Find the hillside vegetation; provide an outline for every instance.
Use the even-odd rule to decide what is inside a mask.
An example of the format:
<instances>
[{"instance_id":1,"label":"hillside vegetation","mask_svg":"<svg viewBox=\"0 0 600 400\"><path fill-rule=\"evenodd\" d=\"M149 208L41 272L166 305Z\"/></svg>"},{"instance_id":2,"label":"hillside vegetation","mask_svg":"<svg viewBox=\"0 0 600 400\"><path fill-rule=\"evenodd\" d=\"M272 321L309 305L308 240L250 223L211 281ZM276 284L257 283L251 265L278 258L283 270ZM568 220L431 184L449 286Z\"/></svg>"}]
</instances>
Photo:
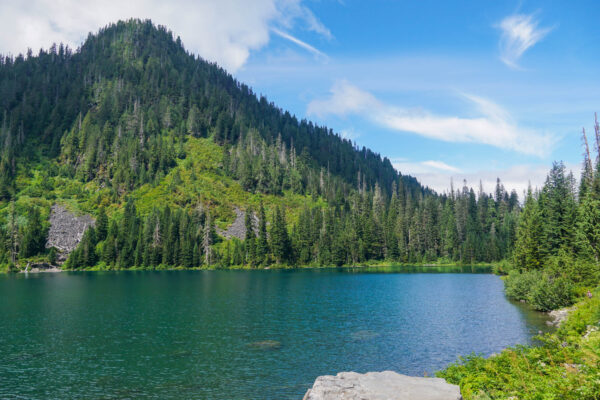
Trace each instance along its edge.
<instances>
[{"instance_id":1,"label":"hillside vegetation","mask_svg":"<svg viewBox=\"0 0 600 400\"><path fill-rule=\"evenodd\" d=\"M87 212L100 221L100 231L88 232L66 268L131 268L293 265L338 265L370 262L492 262L511 256L520 208L516 193L507 193L499 181L494 195L464 187L441 196L422 186L413 178L396 172L389 160L306 120L300 120L254 93L217 66L186 52L179 38L147 21L132 20L110 25L89 37L76 52L59 44L38 53L0 58L0 264L5 268L23 268L27 262L48 259L51 251L44 247L50 205L60 203L77 213ZM245 237L226 240L217 233L233 222L236 208L247 212Z\"/></svg>"}]
</instances>

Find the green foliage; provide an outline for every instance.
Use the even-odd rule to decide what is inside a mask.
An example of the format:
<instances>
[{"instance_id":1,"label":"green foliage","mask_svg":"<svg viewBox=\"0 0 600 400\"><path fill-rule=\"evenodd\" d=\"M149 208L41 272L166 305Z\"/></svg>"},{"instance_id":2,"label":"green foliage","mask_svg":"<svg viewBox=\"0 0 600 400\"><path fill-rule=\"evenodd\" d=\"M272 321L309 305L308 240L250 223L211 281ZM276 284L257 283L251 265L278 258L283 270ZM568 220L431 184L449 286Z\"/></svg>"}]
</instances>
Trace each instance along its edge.
<instances>
[{"instance_id":1,"label":"green foliage","mask_svg":"<svg viewBox=\"0 0 600 400\"><path fill-rule=\"evenodd\" d=\"M554 163L541 190L535 193L529 189L518 226L514 254L514 261L521 274L511 272L506 280L506 292L509 297L520 300L527 300L534 308L545 311L562 307L572 304L575 294L586 288L595 287L600 281L600 205L595 184L600 178L600 156L595 171L592 167L591 158L584 131L583 137L586 148L579 195L575 190L575 182L571 173L567 174L563 163ZM600 139L600 128L596 122L596 137Z\"/></svg>"},{"instance_id":2,"label":"green foliage","mask_svg":"<svg viewBox=\"0 0 600 400\"><path fill-rule=\"evenodd\" d=\"M561 276L554 276L542 271L535 270L520 273L516 271L511 271L505 279L505 291L508 297L517 300L522 300L526 301L535 309L541 311L548 311L568 306L574 303L574 285L571 279Z\"/></svg>"},{"instance_id":3,"label":"green foliage","mask_svg":"<svg viewBox=\"0 0 600 400\"><path fill-rule=\"evenodd\" d=\"M39 209L35 207L28 212L28 221L23 230L23 237L21 241L20 252L21 250L21 256L25 258L30 257L44 251L46 232L48 230L44 227Z\"/></svg>"},{"instance_id":4,"label":"green foliage","mask_svg":"<svg viewBox=\"0 0 600 400\"><path fill-rule=\"evenodd\" d=\"M544 229L543 226L542 214L539 208L537 200L532 193L531 188L529 188L524 208L519 221L514 256L515 262L520 269L525 270L540 269L544 260L545 254L543 242L545 238L543 234Z\"/></svg>"},{"instance_id":5,"label":"green foliage","mask_svg":"<svg viewBox=\"0 0 600 400\"><path fill-rule=\"evenodd\" d=\"M515 268L513 263L508 260L505 259L493 264L493 273L497 275L507 275L511 273Z\"/></svg>"},{"instance_id":6,"label":"green foliage","mask_svg":"<svg viewBox=\"0 0 600 400\"><path fill-rule=\"evenodd\" d=\"M576 236L577 246L580 252L596 262L600 262L600 199L595 194L587 194L583 199L578 210L577 219L577 227Z\"/></svg>"},{"instance_id":7,"label":"green foliage","mask_svg":"<svg viewBox=\"0 0 600 400\"><path fill-rule=\"evenodd\" d=\"M122 213L116 214L105 224L101 224L87 230L77 248L70 255L64 267L70 269L89 268L101 264L108 268L120 269L136 267L157 268L164 266L192 268L200 267L207 259L212 265L215 261L206 256L207 249L212 252L212 244L216 241L213 227L208 213L199 210L185 212L180 209L174 210L167 206L161 210L155 208L147 216L140 216L133 201L129 199ZM108 226L104 240L99 234Z\"/></svg>"},{"instance_id":8,"label":"green foliage","mask_svg":"<svg viewBox=\"0 0 600 400\"><path fill-rule=\"evenodd\" d=\"M574 295L573 290L573 283L568 279L564 277L552 277L544 274L539 280L532 285L530 292L528 295L528 303L535 309L541 311L548 311L568 306L572 304Z\"/></svg>"},{"instance_id":9,"label":"green foliage","mask_svg":"<svg viewBox=\"0 0 600 400\"><path fill-rule=\"evenodd\" d=\"M186 52L170 32L147 21L132 20L107 26L96 35L91 35L76 52L58 45L36 55L0 58L0 214L6 217L6 199L17 199L17 216L23 220L16 229L7 229L7 219L0 219L0 263L45 253L41 245L49 208L56 201L97 218L93 240L87 236L67 265L72 268L93 268L93 262L106 268L218 265L225 267L237 265L264 266L272 264L335 265L375 262L429 262L443 257L453 262L497 261L511 255L519 206L516 193L507 193L499 181L493 196L464 188L441 196L420 185L414 178L396 173L390 161L365 148L360 148L324 127L297 120L228 75L225 71ZM215 234L234 221L234 208L259 210L257 237L246 237L239 260L240 243L221 244ZM147 218L157 218L155 207L170 209L170 226L160 221L161 246L148 246ZM211 217L209 226L200 225L194 239L183 238L179 216L197 213ZM27 227L25 201L42 209L42 229ZM270 227L264 214L275 215Z\"/></svg>"},{"instance_id":10,"label":"green foliage","mask_svg":"<svg viewBox=\"0 0 600 400\"><path fill-rule=\"evenodd\" d=\"M516 398L524 400L550 399L581 400L596 400L600 398L600 333L591 331L590 327L598 327L600 320L600 290L596 290L592 299L587 299L577 304L576 309L556 333L543 336L541 346L532 347L520 346L504 350L499 354L486 359L475 355L464 357L436 375L460 386L462 395L465 400L480 399L503 399Z\"/></svg>"},{"instance_id":11,"label":"green foliage","mask_svg":"<svg viewBox=\"0 0 600 400\"><path fill-rule=\"evenodd\" d=\"M505 287L505 293L510 298L518 301L522 300L526 301L529 300L531 291L535 284L543 278L543 275L541 271L529 271L521 273L515 270L509 272L509 275L504 279Z\"/></svg>"},{"instance_id":12,"label":"green foliage","mask_svg":"<svg viewBox=\"0 0 600 400\"><path fill-rule=\"evenodd\" d=\"M284 211L281 207L277 207L275 210L271 227L270 236L270 246L276 263L280 264L291 261L292 259L291 245L288 234Z\"/></svg>"}]
</instances>

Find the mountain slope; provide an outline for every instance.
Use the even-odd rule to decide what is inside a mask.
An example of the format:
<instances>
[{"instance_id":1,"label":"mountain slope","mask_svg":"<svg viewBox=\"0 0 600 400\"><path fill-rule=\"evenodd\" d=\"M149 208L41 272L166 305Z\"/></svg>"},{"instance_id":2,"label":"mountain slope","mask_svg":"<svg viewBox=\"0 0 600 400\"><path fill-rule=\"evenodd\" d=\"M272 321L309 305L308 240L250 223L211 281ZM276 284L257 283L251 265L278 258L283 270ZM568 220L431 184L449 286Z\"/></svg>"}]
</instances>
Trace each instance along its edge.
<instances>
[{"instance_id":1,"label":"mountain slope","mask_svg":"<svg viewBox=\"0 0 600 400\"><path fill-rule=\"evenodd\" d=\"M462 192L442 197L421 186L414 178L396 173L389 160L364 148L360 149L326 128L298 119L255 94L217 66L190 55L170 32L147 21L132 20L113 24L88 37L76 53L59 45L33 56L4 57L0 63L0 143L0 218L3 222L0 264L48 255L41 244L50 207L55 201L96 216L107 215L107 227L85 236L81 246L84 257L69 264L70 268L100 263L105 266L162 265L198 266L203 263L265 265L270 263L341 264L378 260L416 261L444 257L468 261L500 259L510 252L518 206L515 194L510 196L499 186L495 197L463 188ZM223 241L215 232L214 224L223 229L234 220L236 207L259 214L258 224L249 216L244 240ZM34 209L41 217L29 218ZM491 245L483 241L492 236Z\"/></svg>"}]
</instances>

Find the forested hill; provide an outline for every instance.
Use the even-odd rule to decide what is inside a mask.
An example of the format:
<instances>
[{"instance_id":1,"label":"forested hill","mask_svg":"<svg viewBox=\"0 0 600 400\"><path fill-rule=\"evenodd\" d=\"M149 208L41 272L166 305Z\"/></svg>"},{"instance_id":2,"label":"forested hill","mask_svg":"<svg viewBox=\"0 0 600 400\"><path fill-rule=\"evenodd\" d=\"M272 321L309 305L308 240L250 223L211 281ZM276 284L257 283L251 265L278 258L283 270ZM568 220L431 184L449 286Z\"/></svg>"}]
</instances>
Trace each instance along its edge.
<instances>
[{"instance_id":1,"label":"forested hill","mask_svg":"<svg viewBox=\"0 0 600 400\"><path fill-rule=\"evenodd\" d=\"M149 21L132 20L111 25L90 36L76 52L61 45L44 52L0 58L0 265L22 266L26 262L40 259L53 261L55 250L45 248L50 207L57 202L75 213L86 212L97 218L96 228L90 228L67 264L69 268L88 267L177 266L299 264L341 265L376 260L415 262L443 259L462 262L489 261L505 258L512 252L519 206L516 193L508 194L499 182L493 196L467 187L443 196L422 187L414 178L396 173L389 160L328 130L284 112L218 67L186 52L180 40L165 28L155 26ZM239 217L245 213L244 234L232 239L224 232Z\"/></svg>"},{"instance_id":2,"label":"forested hill","mask_svg":"<svg viewBox=\"0 0 600 400\"><path fill-rule=\"evenodd\" d=\"M151 180L161 164L165 172L172 160L154 158L149 152L162 132L172 132L174 143L188 134L198 137L210 136L219 144L235 145L250 139L253 133L271 146L277 145L292 151L311 168L323 168L328 174L342 178L343 182L371 187L377 182L389 194L392 184L400 179L389 160L365 148L360 149L330 130L296 118L267 101L265 97L257 97L249 87L237 81L224 70L186 52L179 38L174 39L171 32L150 22L133 20L108 26L95 35L90 35L76 53L62 46L54 46L47 52L3 59L0 68L0 108L3 112L1 119L6 144L17 152L21 147L32 153L32 149L43 149L44 153L52 157L63 155L83 178L112 179L112 183L130 189ZM115 139L122 140L121 154L125 158L135 158L138 165L130 171L104 171ZM413 191L422 190L414 179L407 177L401 180ZM321 177L316 176L307 178L306 185L316 185ZM4 163L10 163L11 153L3 156ZM253 183L247 183L248 189L255 189ZM149 170L146 176L141 172L145 167ZM2 196L7 197L6 185Z\"/></svg>"}]
</instances>

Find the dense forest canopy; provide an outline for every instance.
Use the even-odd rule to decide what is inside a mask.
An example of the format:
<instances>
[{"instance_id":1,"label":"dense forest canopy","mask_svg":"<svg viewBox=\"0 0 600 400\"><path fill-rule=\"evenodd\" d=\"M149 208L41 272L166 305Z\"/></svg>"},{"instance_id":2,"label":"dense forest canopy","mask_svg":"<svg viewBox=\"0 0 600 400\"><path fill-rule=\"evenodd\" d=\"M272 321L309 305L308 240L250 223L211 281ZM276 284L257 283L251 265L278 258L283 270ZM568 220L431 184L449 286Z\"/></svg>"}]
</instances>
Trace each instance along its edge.
<instances>
[{"instance_id":1,"label":"dense forest canopy","mask_svg":"<svg viewBox=\"0 0 600 400\"><path fill-rule=\"evenodd\" d=\"M414 178L395 171L389 160L336 134L331 130L297 118L259 96L222 69L187 52L180 41L167 30L148 21L132 20L110 25L89 37L76 52L60 44L38 53L0 58L0 258L0 264L22 266L26 260L52 257L52 251L44 247L50 206L59 201L74 211L91 213L97 221L67 262L69 268L97 266L112 268L181 266L186 267L243 265L257 267L271 264L298 265L341 265L374 261L407 262L488 262L523 256L518 244L521 207L516 192L508 193L499 180L493 195L464 186L441 195L421 186ZM234 207L246 211L246 236L227 240L218 232L232 222ZM547 194L548 201L572 198L571 203L555 207L572 207L579 198L572 192ZM563 231L549 233L547 245L560 244Z\"/></svg>"}]
</instances>

